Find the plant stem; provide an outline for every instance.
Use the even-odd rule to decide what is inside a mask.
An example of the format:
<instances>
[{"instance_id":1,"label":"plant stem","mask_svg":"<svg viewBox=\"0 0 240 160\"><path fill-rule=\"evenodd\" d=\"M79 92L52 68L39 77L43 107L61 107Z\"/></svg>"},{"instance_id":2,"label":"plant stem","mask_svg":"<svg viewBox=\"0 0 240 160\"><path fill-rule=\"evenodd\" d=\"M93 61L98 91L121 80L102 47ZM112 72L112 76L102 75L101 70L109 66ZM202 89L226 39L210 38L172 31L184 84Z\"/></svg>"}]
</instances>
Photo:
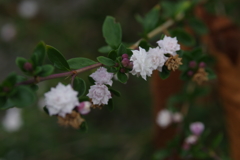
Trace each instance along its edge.
<instances>
[{"instance_id":1,"label":"plant stem","mask_svg":"<svg viewBox=\"0 0 240 160\"><path fill-rule=\"evenodd\" d=\"M62 73L53 74L46 77L41 77L35 78L22 82L15 84L18 85L25 85L38 83L46 80L58 78L63 77L69 76L73 76L85 71L89 70L102 66L102 64L100 63L96 63L98 64L94 64L86 67L71 71Z\"/></svg>"}]
</instances>

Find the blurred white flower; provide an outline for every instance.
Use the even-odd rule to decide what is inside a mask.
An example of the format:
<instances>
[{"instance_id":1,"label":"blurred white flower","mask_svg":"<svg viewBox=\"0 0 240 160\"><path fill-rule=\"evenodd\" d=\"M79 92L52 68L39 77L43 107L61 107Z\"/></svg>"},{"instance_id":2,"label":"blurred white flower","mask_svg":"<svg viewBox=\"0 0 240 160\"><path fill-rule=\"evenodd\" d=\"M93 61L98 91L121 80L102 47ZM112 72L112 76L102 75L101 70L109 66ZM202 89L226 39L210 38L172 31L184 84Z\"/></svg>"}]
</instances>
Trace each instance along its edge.
<instances>
[{"instance_id":1,"label":"blurred white flower","mask_svg":"<svg viewBox=\"0 0 240 160\"><path fill-rule=\"evenodd\" d=\"M111 95L110 91L108 90L107 86L99 84L97 84L92 86L91 86L89 90L89 93L86 95L91 99L92 99L93 104L96 105L108 104L109 99L112 98Z\"/></svg>"},{"instance_id":2,"label":"blurred white flower","mask_svg":"<svg viewBox=\"0 0 240 160\"><path fill-rule=\"evenodd\" d=\"M147 57L147 53L144 48L139 47L139 51L137 50L132 50L133 54L130 59L133 63L133 68L131 72L130 73L134 74L132 75L137 75L137 76L141 75L143 79L147 80L146 79L146 76L151 76L152 72L152 66L151 59Z\"/></svg>"},{"instance_id":3,"label":"blurred white flower","mask_svg":"<svg viewBox=\"0 0 240 160\"><path fill-rule=\"evenodd\" d=\"M198 135L199 135L204 131L204 127L205 128L203 123L201 122L193 122L195 123L191 123L190 126L190 130L193 134Z\"/></svg>"},{"instance_id":4,"label":"blurred white flower","mask_svg":"<svg viewBox=\"0 0 240 160\"><path fill-rule=\"evenodd\" d=\"M16 33L16 29L14 25L9 23L4 25L3 25L1 29L1 38L5 41L7 42L11 40L15 37L17 32Z\"/></svg>"},{"instance_id":5,"label":"blurred white flower","mask_svg":"<svg viewBox=\"0 0 240 160\"><path fill-rule=\"evenodd\" d=\"M77 109L79 112L80 113L84 115L89 113L91 109L90 110L92 103L88 101L84 101L85 102L81 102L79 105L78 107L77 105Z\"/></svg>"},{"instance_id":6,"label":"blurred white flower","mask_svg":"<svg viewBox=\"0 0 240 160\"><path fill-rule=\"evenodd\" d=\"M148 52L148 58L150 59L152 66L151 65L153 71L154 70L156 69L160 71L161 73L162 69L162 68L165 62L166 61L164 57L165 57L164 54L163 50L158 47L154 48L150 48Z\"/></svg>"},{"instance_id":7,"label":"blurred white flower","mask_svg":"<svg viewBox=\"0 0 240 160\"><path fill-rule=\"evenodd\" d=\"M173 122L178 123L182 122L183 117L181 113L177 112L175 113L173 113L172 118Z\"/></svg>"},{"instance_id":8,"label":"blurred white flower","mask_svg":"<svg viewBox=\"0 0 240 160\"><path fill-rule=\"evenodd\" d=\"M50 115L55 115L57 114L63 117L68 113L71 113L74 108L79 105L78 96L77 98L77 94L79 93L72 89L71 85L68 85L66 86L60 83L57 84L56 88L51 88L51 90L43 95L45 95L45 100L46 106L48 110Z\"/></svg>"},{"instance_id":9,"label":"blurred white flower","mask_svg":"<svg viewBox=\"0 0 240 160\"><path fill-rule=\"evenodd\" d=\"M161 40L157 41L158 45L162 48L160 49L163 49L164 53L168 53L173 55L173 57L176 53L176 51L180 50L180 45L179 45L177 40L176 37L172 38L165 35L166 36L162 39L164 40Z\"/></svg>"},{"instance_id":10,"label":"blurred white flower","mask_svg":"<svg viewBox=\"0 0 240 160\"><path fill-rule=\"evenodd\" d=\"M195 144L198 140L198 136L194 135L192 135L188 136L185 140L185 143L190 144Z\"/></svg>"},{"instance_id":11,"label":"blurred white flower","mask_svg":"<svg viewBox=\"0 0 240 160\"><path fill-rule=\"evenodd\" d=\"M172 122L172 113L169 111L165 109L160 111L159 110L159 114L158 112L156 122L160 127L165 128L171 124Z\"/></svg>"},{"instance_id":12,"label":"blurred white flower","mask_svg":"<svg viewBox=\"0 0 240 160\"><path fill-rule=\"evenodd\" d=\"M19 5L18 8L18 12L21 17L28 19L32 18L37 14L39 7L37 2L32 0L24 0L26 1L22 1Z\"/></svg>"},{"instance_id":13,"label":"blurred white flower","mask_svg":"<svg viewBox=\"0 0 240 160\"><path fill-rule=\"evenodd\" d=\"M111 86L112 86L113 81L111 80L113 77L113 73L111 73L107 72L107 69L103 67L99 67L101 68L98 68L96 72L93 73L89 76L91 77L99 84L107 84Z\"/></svg>"},{"instance_id":14,"label":"blurred white flower","mask_svg":"<svg viewBox=\"0 0 240 160\"><path fill-rule=\"evenodd\" d=\"M21 110L17 108L11 108L6 111L6 114L2 122L2 124L5 130L9 132L13 132L19 130L23 123L21 115Z\"/></svg>"}]
</instances>

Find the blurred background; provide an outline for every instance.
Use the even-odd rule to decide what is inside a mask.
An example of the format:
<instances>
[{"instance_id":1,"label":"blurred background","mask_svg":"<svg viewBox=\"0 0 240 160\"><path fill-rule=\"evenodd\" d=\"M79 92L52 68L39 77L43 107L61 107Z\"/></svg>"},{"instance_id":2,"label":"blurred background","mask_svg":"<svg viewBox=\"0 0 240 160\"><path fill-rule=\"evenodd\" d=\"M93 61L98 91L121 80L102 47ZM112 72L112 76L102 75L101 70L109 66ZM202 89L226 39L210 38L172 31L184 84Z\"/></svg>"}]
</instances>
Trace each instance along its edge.
<instances>
[{"instance_id":1,"label":"blurred background","mask_svg":"<svg viewBox=\"0 0 240 160\"><path fill-rule=\"evenodd\" d=\"M113 86L122 93L122 98L115 98L115 108L112 112L105 108L101 110L96 109L92 110L90 114L84 117L87 121L89 128L87 133L69 128L65 128L58 125L56 117L50 117L44 113L42 109L43 105L42 101L43 94L52 86L54 86L61 80L65 83L69 83L69 79L59 79L40 83L38 92L39 98L38 103L30 107L19 110L0 111L1 124L0 129L0 160L36 160L40 159L51 160L55 159L62 160L94 160L98 159L107 160L146 160L151 159L152 155L155 151L153 143L153 131L154 121L152 103L149 88L149 83L139 78L131 76L129 82L123 85L116 81ZM106 44L102 35L102 25L104 20L107 15L113 16L121 24L123 32L123 42L132 43L138 40L141 28L135 19L136 14L144 15L146 13L160 1L156 0L100 0L50 0L0 0L0 82L11 72L21 73L15 64L15 58L19 56L28 58L39 41L43 41L47 44L56 47L68 59L80 56L95 60L99 54L98 49ZM239 19L239 2L236 0L211 0L206 7L210 11L219 14L227 15L234 21L239 24L238 17ZM85 80L89 72L79 75ZM221 110L217 120L223 121ZM16 119L20 124L14 124Z\"/></svg>"}]
</instances>

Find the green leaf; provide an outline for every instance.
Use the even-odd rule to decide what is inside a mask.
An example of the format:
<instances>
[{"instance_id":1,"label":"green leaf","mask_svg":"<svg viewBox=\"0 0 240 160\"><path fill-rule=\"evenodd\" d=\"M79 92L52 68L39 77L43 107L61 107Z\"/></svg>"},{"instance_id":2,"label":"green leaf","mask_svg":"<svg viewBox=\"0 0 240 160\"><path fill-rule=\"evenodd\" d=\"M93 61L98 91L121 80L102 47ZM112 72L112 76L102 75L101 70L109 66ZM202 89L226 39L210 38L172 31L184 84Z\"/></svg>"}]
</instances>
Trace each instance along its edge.
<instances>
[{"instance_id":1,"label":"green leaf","mask_svg":"<svg viewBox=\"0 0 240 160\"><path fill-rule=\"evenodd\" d=\"M170 76L170 72L165 65L162 67L162 72L159 72L161 78L164 79L168 78Z\"/></svg>"},{"instance_id":2,"label":"green leaf","mask_svg":"<svg viewBox=\"0 0 240 160\"><path fill-rule=\"evenodd\" d=\"M159 16L160 6L155 6L157 7L154 7L151 11L147 13L143 20L143 23L142 23L145 33L147 33L154 29L157 25L159 18Z\"/></svg>"},{"instance_id":3,"label":"green leaf","mask_svg":"<svg viewBox=\"0 0 240 160\"><path fill-rule=\"evenodd\" d=\"M26 72L26 70L24 68L25 63L28 62L27 59L21 57L17 57L16 60L16 62L17 66L22 70L20 71Z\"/></svg>"},{"instance_id":4,"label":"green leaf","mask_svg":"<svg viewBox=\"0 0 240 160\"><path fill-rule=\"evenodd\" d=\"M15 106L10 100L11 99L7 99L6 103L4 105L0 105L0 109L3 110L5 110L11 108Z\"/></svg>"},{"instance_id":5,"label":"green leaf","mask_svg":"<svg viewBox=\"0 0 240 160\"><path fill-rule=\"evenodd\" d=\"M122 83L126 83L128 79L127 75L124 73L118 72L117 75L118 80Z\"/></svg>"},{"instance_id":6,"label":"green leaf","mask_svg":"<svg viewBox=\"0 0 240 160\"><path fill-rule=\"evenodd\" d=\"M154 160L161 160L165 159L171 155L171 152L170 151L166 149L163 149L159 151L154 154L153 159Z\"/></svg>"},{"instance_id":7,"label":"green leaf","mask_svg":"<svg viewBox=\"0 0 240 160\"><path fill-rule=\"evenodd\" d=\"M115 67L105 67L107 68L107 72L114 73L115 73L119 70Z\"/></svg>"},{"instance_id":8,"label":"green leaf","mask_svg":"<svg viewBox=\"0 0 240 160\"><path fill-rule=\"evenodd\" d=\"M176 37L178 41L184 45L189 46L193 46L195 43L195 41L193 37L185 31L182 29L174 29L176 30L172 30L170 33L172 37Z\"/></svg>"},{"instance_id":9,"label":"green leaf","mask_svg":"<svg viewBox=\"0 0 240 160\"><path fill-rule=\"evenodd\" d=\"M113 99L111 99L107 102L109 103L106 105L110 111L113 111L114 109Z\"/></svg>"},{"instance_id":10,"label":"green leaf","mask_svg":"<svg viewBox=\"0 0 240 160\"><path fill-rule=\"evenodd\" d=\"M208 74L208 78L209 80L214 79L218 78L217 77L217 76L213 70L209 68L205 68L205 69Z\"/></svg>"},{"instance_id":11,"label":"green leaf","mask_svg":"<svg viewBox=\"0 0 240 160\"><path fill-rule=\"evenodd\" d=\"M103 56L99 56L98 58L97 56L97 60L101 63L107 66L114 66L115 64L115 62L111 59Z\"/></svg>"},{"instance_id":12,"label":"green leaf","mask_svg":"<svg viewBox=\"0 0 240 160\"><path fill-rule=\"evenodd\" d=\"M37 66L35 70L34 71L34 75L38 75L42 70L42 67L41 66Z\"/></svg>"},{"instance_id":13,"label":"green leaf","mask_svg":"<svg viewBox=\"0 0 240 160\"><path fill-rule=\"evenodd\" d=\"M140 47L146 50L147 52L149 50L150 46L147 41L143 40L139 43L139 47Z\"/></svg>"},{"instance_id":14,"label":"green leaf","mask_svg":"<svg viewBox=\"0 0 240 160\"><path fill-rule=\"evenodd\" d=\"M117 48L121 42L122 38L122 34L121 27L119 23L116 23L114 18L110 16L107 16L104 22L103 27L103 37L104 37L107 44L114 48Z\"/></svg>"},{"instance_id":15,"label":"green leaf","mask_svg":"<svg viewBox=\"0 0 240 160\"><path fill-rule=\"evenodd\" d=\"M189 24L192 29L198 34L202 35L207 33L208 31L208 30L207 26L203 23L204 22L199 19L195 18L190 18L192 19L188 19Z\"/></svg>"},{"instance_id":16,"label":"green leaf","mask_svg":"<svg viewBox=\"0 0 240 160\"><path fill-rule=\"evenodd\" d=\"M118 56L120 56L124 54L127 54L127 50L125 46L122 44L121 44L118 49Z\"/></svg>"},{"instance_id":17,"label":"green leaf","mask_svg":"<svg viewBox=\"0 0 240 160\"><path fill-rule=\"evenodd\" d=\"M80 78L76 77L73 84L74 91L75 89L78 93L78 97L80 97L84 95L86 91L86 84L84 80Z\"/></svg>"},{"instance_id":18,"label":"green leaf","mask_svg":"<svg viewBox=\"0 0 240 160\"><path fill-rule=\"evenodd\" d=\"M82 122L82 123L80 127L80 130L84 132L87 132L88 130L88 126L86 121Z\"/></svg>"},{"instance_id":19,"label":"green leaf","mask_svg":"<svg viewBox=\"0 0 240 160\"><path fill-rule=\"evenodd\" d=\"M3 96L3 98L1 95L0 100L0 108L5 105L7 101L7 97Z\"/></svg>"},{"instance_id":20,"label":"green leaf","mask_svg":"<svg viewBox=\"0 0 240 160\"><path fill-rule=\"evenodd\" d=\"M54 70L54 67L51 65L45 65L41 66L41 71L38 75L38 76L43 77L44 77L48 76L52 74Z\"/></svg>"},{"instance_id":21,"label":"green leaf","mask_svg":"<svg viewBox=\"0 0 240 160\"><path fill-rule=\"evenodd\" d=\"M109 58L113 60L117 60L116 59L118 55L116 51L115 50L111 50L113 51L109 52L108 57Z\"/></svg>"},{"instance_id":22,"label":"green leaf","mask_svg":"<svg viewBox=\"0 0 240 160\"><path fill-rule=\"evenodd\" d=\"M190 52L191 57L193 57L193 59L197 61L202 55L202 49L201 48L197 48L191 51Z\"/></svg>"},{"instance_id":23,"label":"green leaf","mask_svg":"<svg viewBox=\"0 0 240 160\"><path fill-rule=\"evenodd\" d=\"M70 69L70 68L65 58L64 57L58 50L51 46L47 46L47 53L49 60L53 63L55 67L61 70L65 70L69 71Z\"/></svg>"},{"instance_id":24,"label":"green leaf","mask_svg":"<svg viewBox=\"0 0 240 160\"><path fill-rule=\"evenodd\" d=\"M109 46L104 46L100 48L99 47L98 52L103 53L108 53L113 49Z\"/></svg>"},{"instance_id":25,"label":"green leaf","mask_svg":"<svg viewBox=\"0 0 240 160\"><path fill-rule=\"evenodd\" d=\"M111 88L109 88L109 91L115 95L115 96L120 97L121 97L121 93L118 91Z\"/></svg>"},{"instance_id":26,"label":"green leaf","mask_svg":"<svg viewBox=\"0 0 240 160\"><path fill-rule=\"evenodd\" d=\"M29 87L25 86L18 86L14 89L15 91L15 92L10 98L11 102L16 106L19 107L23 107L28 106L34 103L34 102L36 98L34 93Z\"/></svg>"},{"instance_id":27,"label":"green leaf","mask_svg":"<svg viewBox=\"0 0 240 160\"><path fill-rule=\"evenodd\" d=\"M7 77L2 83L2 86L8 87L12 87L20 80L17 78L21 76L17 76L16 73L12 72L14 73L10 73Z\"/></svg>"},{"instance_id":28,"label":"green leaf","mask_svg":"<svg viewBox=\"0 0 240 160\"><path fill-rule=\"evenodd\" d=\"M31 59L33 62L34 66L41 66L43 63L46 53L46 47L44 42L40 42L34 50L33 54L31 58Z\"/></svg>"},{"instance_id":29,"label":"green leaf","mask_svg":"<svg viewBox=\"0 0 240 160\"><path fill-rule=\"evenodd\" d=\"M46 106L44 106L43 109L46 114L49 115L49 112Z\"/></svg>"},{"instance_id":30,"label":"green leaf","mask_svg":"<svg viewBox=\"0 0 240 160\"><path fill-rule=\"evenodd\" d=\"M89 97L85 96L81 96L83 97L79 97L79 101L81 102L86 101L90 101Z\"/></svg>"},{"instance_id":31,"label":"green leaf","mask_svg":"<svg viewBox=\"0 0 240 160\"><path fill-rule=\"evenodd\" d=\"M78 58L74 58L67 60L68 63L71 69L78 69L86 67L97 63L97 62L94 61L87 58L79 57Z\"/></svg>"}]
</instances>

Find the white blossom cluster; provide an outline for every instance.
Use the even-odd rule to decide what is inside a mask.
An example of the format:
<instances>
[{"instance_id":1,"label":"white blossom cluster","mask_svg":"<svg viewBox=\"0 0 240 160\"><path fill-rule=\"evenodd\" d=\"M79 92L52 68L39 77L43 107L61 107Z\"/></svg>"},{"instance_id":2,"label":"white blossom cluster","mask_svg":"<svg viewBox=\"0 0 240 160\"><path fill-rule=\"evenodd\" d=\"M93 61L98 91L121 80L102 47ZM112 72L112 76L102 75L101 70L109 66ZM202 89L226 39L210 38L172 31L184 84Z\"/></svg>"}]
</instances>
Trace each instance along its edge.
<instances>
[{"instance_id":1,"label":"white blossom cluster","mask_svg":"<svg viewBox=\"0 0 240 160\"><path fill-rule=\"evenodd\" d=\"M180 45L179 45L177 40L176 37L173 38L166 36L161 40L157 41L157 43L159 46L155 48L150 48L148 52L144 49L140 47L139 46L139 50L132 50L133 54L130 59L133 63L133 68L131 72L133 75L141 76L142 78L146 80L147 75L148 76L150 77L152 73L153 70L157 70L161 72L162 72L162 66L163 68L165 62L167 61L168 57L165 56L165 54L169 54L174 56L176 55L176 51L180 50Z\"/></svg>"},{"instance_id":2,"label":"white blossom cluster","mask_svg":"<svg viewBox=\"0 0 240 160\"><path fill-rule=\"evenodd\" d=\"M99 67L96 72L93 73L89 76L92 77L95 81L95 85L91 86L87 95L92 101L93 104L96 105L101 105L108 104L109 99L112 98L111 95L110 91L109 91L107 86L105 84L112 86L112 83L113 73L111 73L107 72L107 69L103 67Z\"/></svg>"},{"instance_id":3,"label":"white blossom cluster","mask_svg":"<svg viewBox=\"0 0 240 160\"><path fill-rule=\"evenodd\" d=\"M162 109L164 110L159 111L157 115L156 122L160 127L165 128L171 124L172 123L180 123L182 121L183 117L181 113L177 112L173 113L170 111L166 109Z\"/></svg>"},{"instance_id":4,"label":"white blossom cluster","mask_svg":"<svg viewBox=\"0 0 240 160\"><path fill-rule=\"evenodd\" d=\"M91 103L86 101L79 103L77 95L78 95L78 92L74 90L73 89L70 84L66 86L60 83L54 88L50 88L52 89L48 92L44 94L45 98L44 106L45 104L47 109L48 109L49 115L58 115L64 117L66 116L64 115L71 113L73 109L77 109L79 113L83 114L87 114L91 111L90 110Z\"/></svg>"}]
</instances>

